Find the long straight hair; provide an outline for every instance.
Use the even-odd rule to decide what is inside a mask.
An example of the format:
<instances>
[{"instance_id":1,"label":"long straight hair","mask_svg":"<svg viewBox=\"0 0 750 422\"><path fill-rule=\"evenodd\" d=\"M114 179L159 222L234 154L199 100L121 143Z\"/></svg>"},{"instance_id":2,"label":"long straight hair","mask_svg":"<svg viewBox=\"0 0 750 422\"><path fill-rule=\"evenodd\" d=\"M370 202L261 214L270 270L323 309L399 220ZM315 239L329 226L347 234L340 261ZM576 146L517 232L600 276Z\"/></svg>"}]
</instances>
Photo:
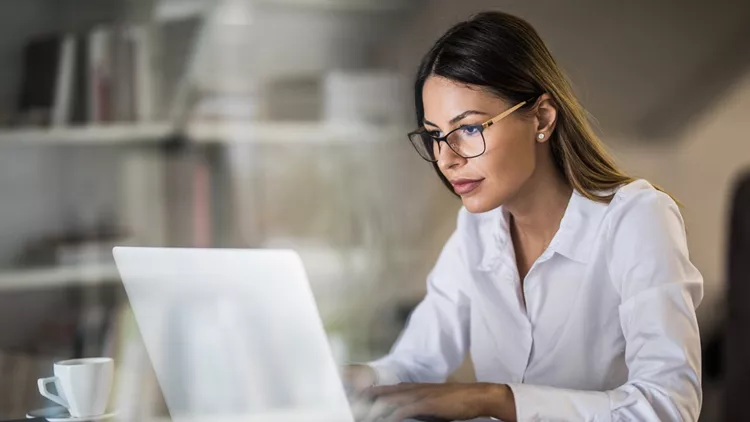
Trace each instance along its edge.
<instances>
[{"instance_id":1,"label":"long straight hair","mask_svg":"<svg viewBox=\"0 0 750 422\"><path fill-rule=\"evenodd\" d=\"M635 180L620 170L606 151L589 123L587 113L575 96L567 78L533 27L524 20L504 12L482 12L452 27L437 41L424 57L419 68L415 84L415 102L418 125L422 125L424 117L423 88L428 77L434 75L458 82L478 86L513 105L548 92L557 108L557 122L555 130L549 140L555 165L570 186L589 199L601 202L610 202L616 188ZM453 188L436 165L432 165L447 188L453 192ZM532 100L518 111L527 111L535 105Z\"/></svg>"}]
</instances>

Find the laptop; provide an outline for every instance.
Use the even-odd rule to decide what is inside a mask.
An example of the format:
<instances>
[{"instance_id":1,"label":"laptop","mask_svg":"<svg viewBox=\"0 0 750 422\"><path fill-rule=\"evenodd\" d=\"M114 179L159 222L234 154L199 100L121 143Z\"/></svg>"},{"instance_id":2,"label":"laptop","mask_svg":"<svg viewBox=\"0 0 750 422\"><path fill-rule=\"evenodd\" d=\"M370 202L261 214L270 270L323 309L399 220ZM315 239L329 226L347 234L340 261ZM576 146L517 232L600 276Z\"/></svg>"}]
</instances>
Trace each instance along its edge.
<instances>
[{"instance_id":1,"label":"laptop","mask_svg":"<svg viewBox=\"0 0 750 422\"><path fill-rule=\"evenodd\" d=\"M287 250L249 250L116 247L113 254L147 351L173 421L336 422L353 422L353 418L301 259L295 252Z\"/></svg>"}]
</instances>

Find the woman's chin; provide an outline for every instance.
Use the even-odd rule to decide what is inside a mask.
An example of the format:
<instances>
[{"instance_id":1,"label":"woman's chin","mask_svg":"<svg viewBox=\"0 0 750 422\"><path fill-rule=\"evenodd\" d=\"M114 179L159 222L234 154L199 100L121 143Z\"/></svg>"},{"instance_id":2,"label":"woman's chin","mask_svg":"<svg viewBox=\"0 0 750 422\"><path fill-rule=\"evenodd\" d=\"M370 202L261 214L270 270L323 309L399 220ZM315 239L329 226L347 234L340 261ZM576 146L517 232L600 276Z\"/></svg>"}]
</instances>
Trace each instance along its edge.
<instances>
[{"instance_id":1,"label":"woman's chin","mask_svg":"<svg viewBox=\"0 0 750 422\"><path fill-rule=\"evenodd\" d=\"M487 212L496 208L500 205L495 203L495 201L491 201L487 198L480 195L469 195L467 196L461 196L462 202L467 211L474 214Z\"/></svg>"}]
</instances>

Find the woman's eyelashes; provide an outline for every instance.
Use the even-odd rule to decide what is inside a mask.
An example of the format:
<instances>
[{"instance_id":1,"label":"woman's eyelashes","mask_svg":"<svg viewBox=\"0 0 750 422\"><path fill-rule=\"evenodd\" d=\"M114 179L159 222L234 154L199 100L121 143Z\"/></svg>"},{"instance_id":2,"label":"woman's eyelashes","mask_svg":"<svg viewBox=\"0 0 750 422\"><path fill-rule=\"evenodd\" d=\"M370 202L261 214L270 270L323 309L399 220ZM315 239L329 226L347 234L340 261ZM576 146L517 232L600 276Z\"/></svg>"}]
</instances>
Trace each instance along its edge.
<instances>
[{"instance_id":1,"label":"woman's eyelashes","mask_svg":"<svg viewBox=\"0 0 750 422\"><path fill-rule=\"evenodd\" d=\"M482 129L481 125L465 125L460 128L464 135L471 136L476 136L480 134L481 134Z\"/></svg>"},{"instance_id":2,"label":"woman's eyelashes","mask_svg":"<svg viewBox=\"0 0 750 422\"><path fill-rule=\"evenodd\" d=\"M442 135L443 134L439 131L427 131L428 135L434 138L440 138Z\"/></svg>"}]
</instances>

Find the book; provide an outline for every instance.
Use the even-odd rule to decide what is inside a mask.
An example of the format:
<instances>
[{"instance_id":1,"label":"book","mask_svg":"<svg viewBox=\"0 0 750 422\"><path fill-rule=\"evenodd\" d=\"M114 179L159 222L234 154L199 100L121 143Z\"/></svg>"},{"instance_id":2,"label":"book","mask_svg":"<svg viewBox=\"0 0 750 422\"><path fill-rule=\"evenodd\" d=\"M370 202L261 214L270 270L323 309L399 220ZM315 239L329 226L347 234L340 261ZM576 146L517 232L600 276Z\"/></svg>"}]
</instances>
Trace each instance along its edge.
<instances>
[{"instance_id":1,"label":"book","mask_svg":"<svg viewBox=\"0 0 750 422\"><path fill-rule=\"evenodd\" d=\"M56 83L56 87L52 112L52 125L57 127L69 124L71 116L75 65L76 59L76 39L74 35L68 34L63 37L61 51L58 63Z\"/></svg>"},{"instance_id":2,"label":"book","mask_svg":"<svg viewBox=\"0 0 750 422\"><path fill-rule=\"evenodd\" d=\"M35 120L31 123L40 124L45 124L49 122L57 91L58 74L63 44L60 35L50 35L30 40L23 49L23 73L20 94L18 102L18 110L25 120ZM30 117L39 113L42 117Z\"/></svg>"},{"instance_id":3,"label":"book","mask_svg":"<svg viewBox=\"0 0 750 422\"><path fill-rule=\"evenodd\" d=\"M90 31L88 35L88 84L87 94L88 123L100 123L112 121L113 62L113 35L110 27L100 26Z\"/></svg>"},{"instance_id":4,"label":"book","mask_svg":"<svg viewBox=\"0 0 750 422\"><path fill-rule=\"evenodd\" d=\"M134 63L135 75L134 79L135 93L135 103L136 117L138 121L153 121L155 116L154 97L153 64L153 47L151 35L148 27L144 26L133 26L130 31L130 37L133 42L134 48Z\"/></svg>"},{"instance_id":5,"label":"book","mask_svg":"<svg viewBox=\"0 0 750 422\"><path fill-rule=\"evenodd\" d=\"M118 27L114 29L114 60L112 72L113 88L112 108L113 114L113 120L121 122L131 122L136 120L135 99L135 47L134 42L130 34L131 29L128 27Z\"/></svg>"},{"instance_id":6,"label":"book","mask_svg":"<svg viewBox=\"0 0 750 422\"><path fill-rule=\"evenodd\" d=\"M88 98L89 86L89 49L90 45L87 33L80 33L75 36L76 43L74 73L72 111L70 122L76 124L87 124L89 117L89 102Z\"/></svg>"}]
</instances>

